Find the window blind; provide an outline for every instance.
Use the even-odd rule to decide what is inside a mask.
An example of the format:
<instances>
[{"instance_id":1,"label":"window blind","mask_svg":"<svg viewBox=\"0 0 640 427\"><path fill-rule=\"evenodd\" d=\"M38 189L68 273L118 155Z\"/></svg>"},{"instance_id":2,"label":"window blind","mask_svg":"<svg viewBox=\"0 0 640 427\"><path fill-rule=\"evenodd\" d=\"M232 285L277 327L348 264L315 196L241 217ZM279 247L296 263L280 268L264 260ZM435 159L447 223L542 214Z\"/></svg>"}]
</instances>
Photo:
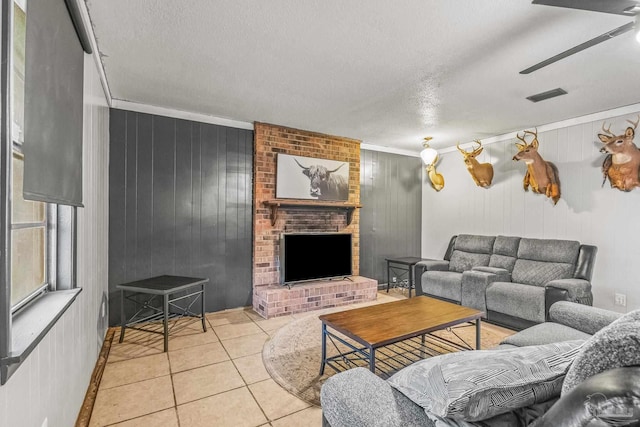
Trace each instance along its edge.
<instances>
[{"instance_id":1,"label":"window blind","mask_svg":"<svg viewBox=\"0 0 640 427\"><path fill-rule=\"evenodd\" d=\"M25 51L25 106L23 151L24 155L24 199L82 207L82 164L84 52L72 19L64 0L28 0Z\"/></svg>"}]
</instances>

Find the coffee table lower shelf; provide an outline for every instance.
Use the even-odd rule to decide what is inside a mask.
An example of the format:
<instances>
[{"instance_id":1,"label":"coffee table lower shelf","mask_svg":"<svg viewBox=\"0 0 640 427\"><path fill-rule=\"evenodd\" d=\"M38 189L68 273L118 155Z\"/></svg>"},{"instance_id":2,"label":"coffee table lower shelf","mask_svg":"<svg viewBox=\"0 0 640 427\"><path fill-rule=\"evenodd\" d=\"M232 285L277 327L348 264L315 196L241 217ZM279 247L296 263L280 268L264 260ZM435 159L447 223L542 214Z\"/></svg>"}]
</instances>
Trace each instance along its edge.
<instances>
[{"instance_id":1,"label":"coffee table lower shelf","mask_svg":"<svg viewBox=\"0 0 640 427\"><path fill-rule=\"evenodd\" d=\"M475 323L476 333L476 348L480 348L480 338L481 322L479 318L474 321L442 329L452 333L459 342L453 341L427 332L383 345L375 346L363 343L359 345L353 343L329 329L325 323L322 324L322 358L320 370L322 376L327 365L337 372L339 372L359 366L367 366L371 372L386 379L402 368L425 358L456 351L475 350L472 346L455 333L455 329L463 327L472 327ZM327 357L327 345L329 341L338 352L338 355ZM346 347L346 351L341 351L336 342Z\"/></svg>"}]
</instances>

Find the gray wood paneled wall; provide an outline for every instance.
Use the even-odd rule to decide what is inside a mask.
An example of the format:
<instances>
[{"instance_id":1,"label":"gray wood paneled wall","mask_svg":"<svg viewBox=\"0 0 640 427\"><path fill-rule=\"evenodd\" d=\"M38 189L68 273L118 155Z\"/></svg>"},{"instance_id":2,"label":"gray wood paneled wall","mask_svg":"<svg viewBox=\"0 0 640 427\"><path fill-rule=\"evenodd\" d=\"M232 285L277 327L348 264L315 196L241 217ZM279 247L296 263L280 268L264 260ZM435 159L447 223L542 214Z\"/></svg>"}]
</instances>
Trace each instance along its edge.
<instances>
[{"instance_id":1,"label":"gray wood paneled wall","mask_svg":"<svg viewBox=\"0 0 640 427\"><path fill-rule=\"evenodd\" d=\"M422 197L421 186L421 158L367 150L361 150L361 202L363 206L360 211L360 275L378 280L380 284L387 282L385 257L420 256L421 238Z\"/></svg>"},{"instance_id":2,"label":"gray wood paneled wall","mask_svg":"<svg viewBox=\"0 0 640 427\"><path fill-rule=\"evenodd\" d=\"M110 110L110 208L109 263L110 325L120 324L120 293L114 288L117 284L164 274L204 277L211 279L207 288L206 311L212 311L251 305L252 285L252 199L253 131L115 109Z\"/></svg>"}]
</instances>

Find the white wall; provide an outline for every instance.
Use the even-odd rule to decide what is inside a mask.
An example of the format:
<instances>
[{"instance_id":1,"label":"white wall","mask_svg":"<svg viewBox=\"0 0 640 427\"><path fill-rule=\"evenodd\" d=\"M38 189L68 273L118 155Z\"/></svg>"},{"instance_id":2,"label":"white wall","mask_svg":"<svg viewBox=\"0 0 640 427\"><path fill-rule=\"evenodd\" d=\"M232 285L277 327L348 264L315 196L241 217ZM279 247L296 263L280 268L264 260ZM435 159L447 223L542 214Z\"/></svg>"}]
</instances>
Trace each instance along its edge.
<instances>
[{"instance_id":1,"label":"white wall","mask_svg":"<svg viewBox=\"0 0 640 427\"><path fill-rule=\"evenodd\" d=\"M628 193L610 188L608 181L603 188L601 168L605 155L599 152L602 144L597 137L603 123L600 115L595 121L572 120L582 124L559 126L547 125L542 128L555 130L539 131L540 152L543 158L556 164L559 170L562 197L555 207L544 195L524 191L522 183L526 168L524 163L511 160L517 152L515 137L487 145L478 159L482 162L492 162L494 169L494 179L491 188L483 189L475 185L462 160L462 155L456 150L442 154L437 170L445 177L445 188L438 194L432 189L426 176L423 181L423 225L422 256L428 258L442 258L451 235L464 233L494 235L499 234L538 238L570 239L598 246L598 252L592 281L595 306L624 312L640 308L640 250L638 244L640 233L640 188ZM638 115L625 109L626 114L620 116L620 110L603 115L615 134L621 134L629 125L625 119L637 120ZM627 295L627 309L613 305L615 291ZM640 147L640 135L635 140Z\"/></svg>"},{"instance_id":2,"label":"white wall","mask_svg":"<svg viewBox=\"0 0 640 427\"><path fill-rule=\"evenodd\" d=\"M46 417L49 427L66 427L74 425L80 408L106 332L106 319L101 317L100 306L107 289L108 246L108 171L109 111L93 58L85 54L84 113L84 159L83 168L84 200L85 208L78 208L78 283L83 289L76 300L6 384L0 387L0 426L14 427L41 427Z\"/></svg>"}]
</instances>

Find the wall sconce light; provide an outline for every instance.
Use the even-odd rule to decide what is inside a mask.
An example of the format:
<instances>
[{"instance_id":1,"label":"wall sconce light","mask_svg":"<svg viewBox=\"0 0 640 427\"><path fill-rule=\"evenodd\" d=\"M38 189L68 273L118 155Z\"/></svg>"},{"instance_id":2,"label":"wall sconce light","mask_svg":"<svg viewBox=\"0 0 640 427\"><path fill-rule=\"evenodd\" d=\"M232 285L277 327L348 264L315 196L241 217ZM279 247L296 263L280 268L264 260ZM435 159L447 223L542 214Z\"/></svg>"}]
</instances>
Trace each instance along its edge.
<instances>
[{"instance_id":1,"label":"wall sconce light","mask_svg":"<svg viewBox=\"0 0 640 427\"><path fill-rule=\"evenodd\" d=\"M444 179L441 174L437 173L435 166L438 160L438 152L434 149L430 147L428 142L433 138L431 137L425 137L423 144L424 149L420 153L421 158L426 167L426 170L431 182L432 186L436 191L441 191L444 187Z\"/></svg>"}]
</instances>

